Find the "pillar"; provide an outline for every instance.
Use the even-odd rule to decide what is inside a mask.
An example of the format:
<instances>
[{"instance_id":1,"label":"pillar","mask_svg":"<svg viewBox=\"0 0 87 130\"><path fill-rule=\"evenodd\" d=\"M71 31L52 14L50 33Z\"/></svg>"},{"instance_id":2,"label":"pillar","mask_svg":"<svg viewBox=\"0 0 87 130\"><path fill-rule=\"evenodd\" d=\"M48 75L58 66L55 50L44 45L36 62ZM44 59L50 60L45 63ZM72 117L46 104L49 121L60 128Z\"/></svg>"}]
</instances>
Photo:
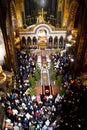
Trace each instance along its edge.
<instances>
[{"instance_id":1,"label":"pillar","mask_svg":"<svg viewBox=\"0 0 87 130\"><path fill-rule=\"evenodd\" d=\"M58 38L58 50L59 48L59 36Z\"/></svg>"},{"instance_id":2,"label":"pillar","mask_svg":"<svg viewBox=\"0 0 87 130\"><path fill-rule=\"evenodd\" d=\"M54 38L52 36L52 48L54 48Z\"/></svg>"},{"instance_id":3,"label":"pillar","mask_svg":"<svg viewBox=\"0 0 87 130\"><path fill-rule=\"evenodd\" d=\"M57 23L59 27L62 27L62 24L63 12L64 0L57 0Z\"/></svg>"},{"instance_id":4,"label":"pillar","mask_svg":"<svg viewBox=\"0 0 87 130\"><path fill-rule=\"evenodd\" d=\"M8 33L7 31L8 35L8 43L10 54L11 60L10 58L11 66L16 74L17 73L18 73L17 61L16 54L16 49L14 43L15 43L14 38L14 32L12 24L12 16L10 6L11 8L11 1L9 1L8 4L7 17L8 17L7 22L8 24L7 29Z\"/></svg>"},{"instance_id":5,"label":"pillar","mask_svg":"<svg viewBox=\"0 0 87 130\"><path fill-rule=\"evenodd\" d=\"M64 3L64 12L63 16L62 27L67 27L68 18L69 14L70 1L71 0L65 0Z\"/></svg>"},{"instance_id":6,"label":"pillar","mask_svg":"<svg viewBox=\"0 0 87 130\"><path fill-rule=\"evenodd\" d=\"M23 27L23 26L25 23L25 11L24 4L24 0L17 0L17 2L15 2L16 9L16 13L18 22L18 27Z\"/></svg>"},{"instance_id":7,"label":"pillar","mask_svg":"<svg viewBox=\"0 0 87 130\"><path fill-rule=\"evenodd\" d=\"M78 29L77 41L76 42L75 55L76 59L75 60L74 71L76 75L77 75L81 74L79 73L83 71L84 67L85 54L87 49L87 37L86 39L87 35L87 18L86 20L87 12L87 8L86 1L81 1L80 5L81 4L80 8L81 6L80 11L80 17Z\"/></svg>"},{"instance_id":8,"label":"pillar","mask_svg":"<svg viewBox=\"0 0 87 130\"><path fill-rule=\"evenodd\" d=\"M68 30L72 30L74 26L75 18L79 4L78 4L77 0L73 0L70 5L69 12L69 14L67 24L67 28Z\"/></svg>"}]
</instances>

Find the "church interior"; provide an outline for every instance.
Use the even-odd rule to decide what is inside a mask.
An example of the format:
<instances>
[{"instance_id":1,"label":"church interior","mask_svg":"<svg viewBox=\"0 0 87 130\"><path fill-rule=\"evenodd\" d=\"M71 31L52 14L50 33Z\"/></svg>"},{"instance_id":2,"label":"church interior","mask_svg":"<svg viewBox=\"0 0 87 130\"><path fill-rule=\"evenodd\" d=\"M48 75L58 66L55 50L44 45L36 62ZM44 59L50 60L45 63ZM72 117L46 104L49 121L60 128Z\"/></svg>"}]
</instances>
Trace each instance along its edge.
<instances>
[{"instance_id":1,"label":"church interior","mask_svg":"<svg viewBox=\"0 0 87 130\"><path fill-rule=\"evenodd\" d=\"M86 103L87 95L87 17L86 19L87 11L87 0L16 0L0 0L0 130L67 130L76 130L78 129L83 130L87 130L87 101Z\"/></svg>"}]
</instances>

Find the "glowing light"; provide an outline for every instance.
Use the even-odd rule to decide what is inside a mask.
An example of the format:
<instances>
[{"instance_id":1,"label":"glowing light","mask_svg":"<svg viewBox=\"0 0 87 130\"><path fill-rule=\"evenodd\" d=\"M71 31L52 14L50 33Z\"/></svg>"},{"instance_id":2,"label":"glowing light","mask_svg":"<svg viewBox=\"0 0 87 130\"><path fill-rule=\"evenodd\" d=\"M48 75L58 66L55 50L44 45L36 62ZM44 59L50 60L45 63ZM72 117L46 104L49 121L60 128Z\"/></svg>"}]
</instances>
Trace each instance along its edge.
<instances>
[{"instance_id":1,"label":"glowing light","mask_svg":"<svg viewBox=\"0 0 87 130\"><path fill-rule=\"evenodd\" d=\"M68 41L71 41L72 37L72 35L70 35L67 37Z\"/></svg>"},{"instance_id":2,"label":"glowing light","mask_svg":"<svg viewBox=\"0 0 87 130\"><path fill-rule=\"evenodd\" d=\"M37 1L38 5L42 6L40 7L45 7L46 3L46 0L41 0Z\"/></svg>"},{"instance_id":3,"label":"glowing light","mask_svg":"<svg viewBox=\"0 0 87 130\"><path fill-rule=\"evenodd\" d=\"M74 62L74 60L75 59L71 58L71 62Z\"/></svg>"},{"instance_id":4,"label":"glowing light","mask_svg":"<svg viewBox=\"0 0 87 130\"><path fill-rule=\"evenodd\" d=\"M67 42L66 47L71 47L73 45L68 43Z\"/></svg>"}]
</instances>

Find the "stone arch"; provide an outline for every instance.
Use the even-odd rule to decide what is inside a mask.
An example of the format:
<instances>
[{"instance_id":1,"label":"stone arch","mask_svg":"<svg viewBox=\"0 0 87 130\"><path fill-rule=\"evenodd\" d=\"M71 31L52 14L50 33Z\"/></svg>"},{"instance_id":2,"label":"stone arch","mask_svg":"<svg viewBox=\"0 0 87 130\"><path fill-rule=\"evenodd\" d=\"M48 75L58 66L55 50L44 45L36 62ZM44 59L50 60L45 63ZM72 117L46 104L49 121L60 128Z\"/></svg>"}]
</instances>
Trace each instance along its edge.
<instances>
[{"instance_id":1,"label":"stone arch","mask_svg":"<svg viewBox=\"0 0 87 130\"><path fill-rule=\"evenodd\" d=\"M31 37L28 37L27 40L27 45L30 46L31 44Z\"/></svg>"},{"instance_id":2,"label":"stone arch","mask_svg":"<svg viewBox=\"0 0 87 130\"><path fill-rule=\"evenodd\" d=\"M26 45L26 41L25 37L22 37L22 38L21 42L22 46Z\"/></svg>"},{"instance_id":3,"label":"stone arch","mask_svg":"<svg viewBox=\"0 0 87 130\"><path fill-rule=\"evenodd\" d=\"M52 42L53 40L52 36L49 37L49 42Z\"/></svg>"},{"instance_id":4,"label":"stone arch","mask_svg":"<svg viewBox=\"0 0 87 130\"><path fill-rule=\"evenodd\" d=\"M68 21L67 28L70 30L72 30L73 26L74 28L74 23L77 10L79 5L77 1L75 0L73 0L70 6L69 12Z\"/></svg>"},{"instance_id":5,"label":"stone arch","mask_svg":"<svg viewBox=\"0 0 87 130\"><path fill-rule=\"evenodd\" d=\"M63 47L63 39L64 41L63 36L60 36L59 41L59 48L62 49Z\"/></svg>"},{"instance_id":6,"label":"stone arch","mask_svg":"<svg viewBox=\"0 0 87 130\"><path fill-rule=\"evenodd\" d=\"M54 38L54 48L57 48L58 46L58 37L56 35Z\"/></svg>"},{"instance_id":7,"label":"stone arch","mask_svg":"<svg viewBox=\"0 0 87 130\"><path fill-rule=\"evenodd\" d=\"M49 38L49 43L48 48L52 48L53 39L51 35Z\"/></svg>"},{"instance_id":8,"label":"stone arch","mask_svg":"<svg viewBox=\"0 0 87 130\"><path fill-rule=\"evenodd\" d=\"M34 35L33 40L33 45L36 45L37 41L36 37Z\"/></svg>"},{"instance_id":9,"label":"stone arch","mask_svg":"<svg viewBox=\"0 0 87 130\"><path fill-rule=\"evenodd\" d=\"M51 31L52 33L52 31L51 27L45 24L41 24L35 27L33 32L36 34L37 34L38 30L41 29L45 29L47 32L48 35Z\"/></svg>"},{"instance_id":10,"label":"stone arch","mask_svg":"<svg viewBox=\"0 0 87 130\"><path fill-rule=\"evenodd\" d=\"M39 28L37 31L37 35L39 36L40 34L38 33L41 33L42 30L44 34L42 35L47 35L47 31L48 33L47 29L43 28Z\"/></svg>"}]
</instances>

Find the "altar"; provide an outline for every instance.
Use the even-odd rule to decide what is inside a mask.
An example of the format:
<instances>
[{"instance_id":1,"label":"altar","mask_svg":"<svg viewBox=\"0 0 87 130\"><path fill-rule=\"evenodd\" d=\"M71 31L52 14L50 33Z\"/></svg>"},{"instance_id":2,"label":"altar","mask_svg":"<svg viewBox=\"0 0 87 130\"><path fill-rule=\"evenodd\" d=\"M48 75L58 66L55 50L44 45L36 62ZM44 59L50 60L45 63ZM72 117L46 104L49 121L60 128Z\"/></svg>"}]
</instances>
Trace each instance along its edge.
<instances>
[{"instance_id":1,"label":"altar","mask_svg":"<svg viewBox=\"0 0 87 130\"><path fill-rule=\"evenodd\" d=\"M26 29L22 28L20 29L22 30L19 30L20 39L21 43L21 46L25 48L28 47L32 49L51 49L55 48L56 49L60 48L63 49L64 45L64 40L66 37L66 29L56 28L48 22L45 21L44 15L46 15L46 12L42 9L39 13L39 17L38 15L36 24L28 26ZM60 43L61 41L61 45L60 47Z\"/></svg>"},{"instance_id":2,"label":"altar","mask_svg":"<svg viewBox=\"0 0 87 130\"><path fill-rule=\"evenodd\" d=\"M40 47L38 48L42 50L46 49L46 44L43 40L43 42L41 42L37 45Z\"/></svg>"}]
</instances>

